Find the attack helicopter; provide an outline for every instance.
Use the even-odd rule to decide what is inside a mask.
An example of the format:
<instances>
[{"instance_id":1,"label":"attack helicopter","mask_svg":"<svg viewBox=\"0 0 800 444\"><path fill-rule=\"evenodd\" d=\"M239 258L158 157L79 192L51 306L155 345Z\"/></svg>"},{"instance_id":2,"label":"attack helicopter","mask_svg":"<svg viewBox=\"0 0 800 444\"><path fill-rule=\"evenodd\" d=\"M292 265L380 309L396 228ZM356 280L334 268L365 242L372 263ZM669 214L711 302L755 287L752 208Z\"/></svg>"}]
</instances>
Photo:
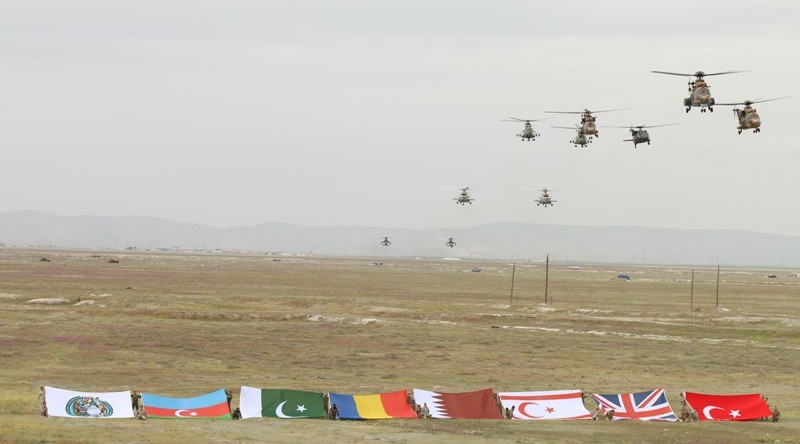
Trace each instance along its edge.
<instances>
[{"instance_id":1,"label":"attack helicopter","mask_svg":"<svg viewBox=\"0 0 800 444\"><path fill-rule=\"evenodd\" d=\"M444 245L450 248L452 248L456 246L456 244L453 237L450 237L446 238L437 238L437 239L446 241Z\"/></svg>"},{"instance_id":2,"label":"attack helicopter","mask_svg":"<svg viewBox=\"0 0 800 444\"><path fill-rule=\"evenodd\" d=\"M387 247L391 245L391 241L389 241L388 235L387 237L384 237L382 241L380 243L382 246Z\"/></svg>"},{"instance_id":3,"label":"attack helicopter","mask_svg":"<svg viewBox=\"0 0 800 444\"><path fill-rule=\"evenodd\" d=\"M635 149L639 143L646 143L650 145L651 140L649 135L645 128L652 128L677 125L680 123L670 123L672 124L654 125L642 125L626 127L624 126L611 126L617 128L624 128L629 129L632 137L631 139L625 139L622 141L633 141Z\"/></svg>"},{"instance_id":4,"label":"attack helicopter","mask_svg":"<svg viewBox=\"0 0 800 444\"><path fill-rule=\"evenodd\" d=\"M746 100L742 102L732 103L720 103L717 105L730 106L734 106L733 112L739 123L738 128L738 134L741 134L743 130L752 129L754 134L760 132L761 120L755 108L752 107L752 104L789 98L795 96L788 96L776 98L766 99ZM739 108L740 104L744 106L744 108Z\"/></svg>"},{"instance_id":5,"label":"attack helicopter","mask_svg":"<svg viewBox=\"0 0 800 444\"><path fill-rule=\"evenodd\" d=\"M501 119L501 121L509 121L513 122L524 123L524 127L522 131L516 135L521 138L521 141L534 141L536 137L541 135L533 129L531 122L535 122L548 119L522 119L514 117L510 117L510 119Z\"/></svg>"},{"instance_id":6,"label":"attack helicopter","mask_svg":"<svg viewBox=\"0 0 800 444\"><path fill-rule=\"evenodd\" d=\"M554 128L565 129L576 130L576 137L568 142L572 143L576 147L587 147L588 143L592 143L592 138L588 137L584 134L581 126L575 125L574 127L552 126Z\"/></svg>"},{"instance_id":7,"label":"attack helicopter","mask_svg":"<svg viewBox=\"0 0 800 444\"><path fill-rule=\"evenodd\" d=\"M621 110L623 109L613 109L596 111L592 111L585 109L582 111L545 111L545 113L575 114L581 114L580 128L581 134L589 138L593 137L600 137L595 124L596 118L591 114L595 113L615 111Z\"/></svg>"},{"instance_id":8,"label":"attack helicopter","mask_svg":"<svg viewBox=\"0 0 800 444\"><path fill-rule=\"evenodd\" d=\"M710 112L713 112L713 107L716 101L711 97L709 87L704 78L708 76L741 73L746 71L726 71L714 73L705 73L701 70L694 73L678 73L662 71L650 71L654 73L679 76L694 76L696 79L688 81L690 96L684 99L684 104L687 114L692 107L699 107L701 114L705 112L707 107Z\"/></svg>"}]
</instances>

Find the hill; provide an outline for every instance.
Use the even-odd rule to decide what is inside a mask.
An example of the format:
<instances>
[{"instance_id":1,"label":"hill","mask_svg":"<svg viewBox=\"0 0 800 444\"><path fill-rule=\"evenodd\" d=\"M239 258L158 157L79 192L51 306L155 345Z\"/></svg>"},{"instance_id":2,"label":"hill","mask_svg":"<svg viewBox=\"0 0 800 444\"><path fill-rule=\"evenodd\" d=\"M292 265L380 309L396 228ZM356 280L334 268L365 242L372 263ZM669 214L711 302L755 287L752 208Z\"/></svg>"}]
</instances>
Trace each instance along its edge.
<instances>
[{"instance_id":1,"label":"hill","mask_svg":"<svg viewBox=\"0 0 800 444\"><path fill-rule=\"evenodd\" d=\"M39 211L29 210L0 214L0 243L21 246L47 246L69 248L113 248L211 250L235 250L268 252L309 253L329 255L446 257L517 260L542 260L549 254L552 260L571 261L785 267L800 266L800 237L733 230L684 230L644 227L607 226L561 226L523 223L494 223L464 228L416 229L347 226L313 227L273 222L222 229L200 224L181 223L150 217L63 216ZM442 238L453 236L457 244L452 250L446 247ZM379 245L383 236L389 236L393 244L389 248Z\"/></svg>"}]
</instances>

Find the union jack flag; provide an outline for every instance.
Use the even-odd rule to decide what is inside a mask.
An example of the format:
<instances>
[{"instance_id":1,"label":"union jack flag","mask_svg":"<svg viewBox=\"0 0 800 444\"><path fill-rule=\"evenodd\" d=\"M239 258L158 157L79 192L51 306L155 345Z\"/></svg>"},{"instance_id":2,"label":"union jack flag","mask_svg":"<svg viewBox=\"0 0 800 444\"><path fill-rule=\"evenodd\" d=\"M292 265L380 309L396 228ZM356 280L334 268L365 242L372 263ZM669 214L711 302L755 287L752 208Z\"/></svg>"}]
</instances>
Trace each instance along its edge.
<instances>
[{"instance_id":1,"label":"union jack flag","mask_svg":"<svg viewBox=\"0 0 800 444\"><path fill-rule=\"evenodd\" d=\"M654 389L656 390L635 393L615 394L593 394L592 397L597 403L602 412L614 409L613 420L622 420L626 419L652 421L677 421L677 418L670 406L668 402L663 389Z\"/></svg>"}]
</instances>

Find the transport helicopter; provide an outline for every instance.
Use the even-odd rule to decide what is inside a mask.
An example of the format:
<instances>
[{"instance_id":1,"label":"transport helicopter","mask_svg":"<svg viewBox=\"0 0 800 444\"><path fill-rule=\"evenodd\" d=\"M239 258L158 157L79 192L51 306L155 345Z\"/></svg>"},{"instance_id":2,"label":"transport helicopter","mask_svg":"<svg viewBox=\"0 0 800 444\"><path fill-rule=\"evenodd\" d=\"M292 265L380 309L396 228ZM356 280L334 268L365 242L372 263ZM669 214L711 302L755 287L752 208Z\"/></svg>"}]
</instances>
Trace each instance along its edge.
<instances>
[{"instance_id":1,"label":"transport helicopter","mask_svg":"<svg viewBox=\"0 0 800 444\"><path fill-rule=\"evenodd\" d=\"M389 241L388 235L387 237L384 237L382 241L380 243L382 246L387 247L391 245L391 241Z\"/></svg>"},{"instance_id":2,"label":"transport helicopter","mask_svg":"<svg viewBox=\"0 0 800 444\"><path fill-rule=\"evenodd\" d=\"M696 79L688 81L690 96L683 101L687 114L692 107L699 107L701 113L706 112L706 108L712 113L715 100L711 97L709 87L704 78L708 76L731 74L746 72L744 71L726 71L714 73L705 73L701 70L694 73L680 73L661 71L650 71L655 73L678 76L694 76Z\"/></svg>"},{"instance_id":3,"label":"transport helicopter","mask_svg":"<svg viewBox=\"0 0 800 444\"><path fill-rule=\"evenodd\" d=\"M553 206L556 201L557 200L553 199L549 193L553 191L564 191L567 189L554 189L556 190L546 188L538 189L527 187L520 187L526 190L535 191L540 191L541 193L535 202L537 206L541 206L545 207L549 206Z\"/></svg>"},{"instance_id":4,"label":"transport helicopter","mask_svg":"<svg viewBox=\"0 0 800 444\"><path fill-rule=\"evenodd\" d=\"M521 141L534 141L536 137L541 135L533 129L531 122L535 122L548 119L522 119L514 117L510 117L509 119L503 119L500 121L509 121L513 122L524 123L524 127L522 131L516 135L521 138Z\"/></svg>"},{"instance_id":5,"label":"transport helicopter","mask_svg":"<svg viewBox=\"0 0 800 444\"><path fill-rule=\"evenodd\" d=\"M596 111L592 111L585 109L582 111L545 111L545 113L575 114L580 114L581 116L580 126L579 127L583 135L589 138L593 137L600 137L595 124L596 118L591 114L595 113L608 112L621 110L623 109L613 109Z\"/></svg>"},{"instance_id":6,"label":"transport helicopter","mask_svg":"<svg viewBox=\"0 0 800 444\"><path fill-rule=\"evenodd\" d=\"M456 244L453 237L450 237L446 238L436 238L445 241L445 243L444 245L450 248L452 248L456 246Z\"/></svg>"},{"instance_id":7,"label":"transport helicopter","mask_svg":"<svg viewBox=\"0 0 800 444\"><path fill-rule=\"evenodd\" d=\"M651 141L649 134L645 128L652 128L677 125L680 123L670 123L672 124L652 125L642 125L626 127L624 126L611 126L617 128L625 128L629 129L632 139L625 139L622 141L633 141L635 149L639 143L647 143L649 146Z\"/></svg>"},{"instance_id":8,"label":"transport helicopter","mask_svg":"<svg viewBox=\"0 0 800 444\"><path fill-rule=\"evenodd\" d=\"M469 185L468 187L459 188L443 185L440 189L459 189L460 191L459 195L453 199L458 204L462 205L471 204L475 199L471 197L469 193L470 189ZM474 188L471 190L479 190L485 188Z\"/></svg>"},{"instance_id":9,"label":"transport helicopter","mask_svg":"<svg viewBox=\"0 0 800 444\"><path fill-rule=\"evenodd\" d=\"M587 147L588 143L592 143L592 138L588 137L583 133L582 128L578 125L573 126L575 127L553 126L551 127L555 128L564 129L576 130L576 137L568 142L572 143L576 147L580 146L581 147Z\"/></svg>"},{"instance_id":10,"label":"transport helicopter","mask_svg":"<svg viewBox=\"0 0 800 444\"><path fill-rule=\"evenodd\" d=\"M734 106L733 111L739 123L737 128L738 130L738 134L741 134L743 130L752 129L754 134L760 132L761 120L755 108L752 107L753 104L790 98L795 96L787 96L776 98L766 99L746 100L742 102L732 103L720 103L717 105L730 106ZM743 108L739 108L740 105L745 107Z\"/></svg>"}]
</instances>

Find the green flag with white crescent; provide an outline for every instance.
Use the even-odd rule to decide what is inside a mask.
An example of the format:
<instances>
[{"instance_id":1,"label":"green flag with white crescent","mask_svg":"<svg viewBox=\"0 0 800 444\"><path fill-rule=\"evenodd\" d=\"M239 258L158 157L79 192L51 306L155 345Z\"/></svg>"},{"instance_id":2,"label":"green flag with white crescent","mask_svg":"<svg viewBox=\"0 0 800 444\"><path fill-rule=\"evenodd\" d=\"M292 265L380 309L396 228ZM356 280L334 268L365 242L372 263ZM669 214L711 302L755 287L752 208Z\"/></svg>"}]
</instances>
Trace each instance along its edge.
<instances>
[{"instance_id":1,"label":"green flag with white crescent","mask_svg":"<svg viewBox=\"0 0 800 444\"><path fill-rule=\"evenodd\" d=\"M264 389L242 386L240 396L240 408L243 419L254 417L293 418L320 418L326 415L323 393L306 391L275 389Z\"/></svg>"}]
</instances>

